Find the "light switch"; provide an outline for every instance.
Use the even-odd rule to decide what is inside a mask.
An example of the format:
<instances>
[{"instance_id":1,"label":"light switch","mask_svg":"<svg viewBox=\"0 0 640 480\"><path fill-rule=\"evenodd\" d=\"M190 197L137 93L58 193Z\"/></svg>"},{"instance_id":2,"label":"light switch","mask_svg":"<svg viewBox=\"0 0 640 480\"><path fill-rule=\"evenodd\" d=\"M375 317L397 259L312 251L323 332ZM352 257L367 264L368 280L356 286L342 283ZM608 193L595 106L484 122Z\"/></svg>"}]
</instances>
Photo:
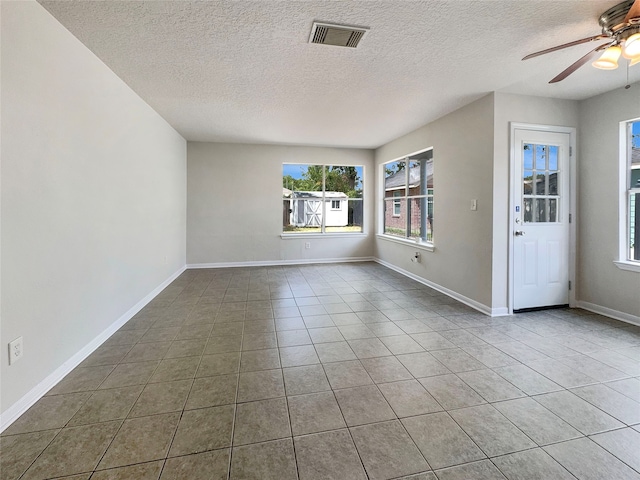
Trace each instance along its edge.
<instances>
[{"instance_id":1,"label":"light switch","mask_svg":"<svg viewBox=\"0 0 640 480\"><path fill-rule=\"evenodd\" d=\"M476 211L477 209L477 199L472 199L471 202L471 209L472 211Z\"/></svg>"}]
</instances>

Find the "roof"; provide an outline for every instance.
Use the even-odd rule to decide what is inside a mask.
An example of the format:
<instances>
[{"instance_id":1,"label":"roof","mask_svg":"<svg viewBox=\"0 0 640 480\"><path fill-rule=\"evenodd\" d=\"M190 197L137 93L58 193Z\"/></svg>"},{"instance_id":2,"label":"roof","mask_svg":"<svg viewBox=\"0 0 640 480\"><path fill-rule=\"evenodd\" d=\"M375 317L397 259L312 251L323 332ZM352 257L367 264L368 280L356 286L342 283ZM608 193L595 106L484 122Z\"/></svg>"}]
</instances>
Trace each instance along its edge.
<instances>
[{"instance_id":1,"label":"roof","mask_svg":"<svg viewBox=\"0 0 640 480\"><path fill-rule=\"evenodd\" d=\"M292 194L292 198L323 198L323 192L317 191L293 191ZM333 192L329 191L324 193L324 198L341 198L347 199L348 197L345 193L341 192Z\"/></svg>"},{"instance_id":2,"label":"roof","mask_svg":"<svg viewBox=\"0 0 640 480\"><path fill-rule=\"evenodd\" d=\"M406 183L406 174L404 169L390 176L385 178L385 190L396 190L404 187ZM409 169L409 187L415 187L420 185L420 170L419 166L414 166ZM427 172L427 184L429 187L433 187L433 162L430 161L426 163Z\"/></svg>"}]
</instances>

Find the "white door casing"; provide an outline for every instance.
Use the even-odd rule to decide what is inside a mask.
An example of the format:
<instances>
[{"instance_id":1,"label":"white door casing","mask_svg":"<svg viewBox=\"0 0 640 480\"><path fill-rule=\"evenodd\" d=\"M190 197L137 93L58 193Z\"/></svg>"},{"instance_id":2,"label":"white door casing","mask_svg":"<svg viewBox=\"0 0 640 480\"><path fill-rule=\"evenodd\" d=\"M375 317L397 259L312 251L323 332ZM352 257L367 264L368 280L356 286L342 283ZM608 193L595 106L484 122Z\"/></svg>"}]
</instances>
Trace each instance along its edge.
<instances>
[{"instance_id":1,"label":"white door casing","mask_svg":"<svg viewBox=\"0 0 640 480\"><path fill-rule=\"evenodd\" d=\"M513 132L512 184L511 219L512 250L513 254L511 277L512 294L512 310L569 304L570 257L571 172L570 149L572 140L569 133L515 128Z\"/></svg>"}]
</instances>

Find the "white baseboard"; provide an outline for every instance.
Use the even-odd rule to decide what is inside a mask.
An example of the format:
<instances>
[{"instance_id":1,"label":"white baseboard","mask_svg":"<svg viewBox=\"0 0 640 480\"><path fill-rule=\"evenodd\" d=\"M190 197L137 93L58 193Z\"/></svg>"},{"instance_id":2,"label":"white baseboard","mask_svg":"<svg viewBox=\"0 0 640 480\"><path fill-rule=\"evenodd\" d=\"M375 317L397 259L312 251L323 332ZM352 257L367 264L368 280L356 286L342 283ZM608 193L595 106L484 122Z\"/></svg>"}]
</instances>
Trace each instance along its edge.
<instances>
[{"instance_id":1,"label":"white baseboard","mask_svg":"<svg viewBox=\"0 0 640 480\"><path fill-rule=\"evenodd\" d=\"M25 395L0 415L0 434L7 428L50 390L54 386L83 361L129 320L181 274L186 270L186 265L177 271L131 308L106 329L33 388Z\"/></svg>"},{"instance_id":2,"label":"white baseboard","mask_svg":"<svg viewBox=\"0 0 640 480\"><path fill-rule=\"evenodd\" d=\"M576 306L580 308L618 320L635 325L640 326L640 316L638 316L619 311L595 304L583 301L577 301Z\"/></svg>"},{"instance_id":3,"label":"white baseboard","mask_svg":"<svg viewBox=\"0 0 640 480\"><path fill-rule=\"evenodd\" d=\"M249 261L247 262L231 262L209 263L204 263L188 264L186 268L190 269L221 268L248 267L277 266L292 265L326 264L341 263L375 261L375 257L347 257L345 258L304 259L288 260Z\"/></svg>"},{"instance_id":4,"label":"white baseboard","mask_svg":"<svg viewBox=\"0 0 640 480\"><path fill-rule=\"evenodd\" d=\"M376 258L374 261L403 275L442 293L484 314L491 316L499 316L508 315L508 309L504 308L494 309L462 295L454 291L430 281L392 264Z\"/></svg>"}]
</instances>

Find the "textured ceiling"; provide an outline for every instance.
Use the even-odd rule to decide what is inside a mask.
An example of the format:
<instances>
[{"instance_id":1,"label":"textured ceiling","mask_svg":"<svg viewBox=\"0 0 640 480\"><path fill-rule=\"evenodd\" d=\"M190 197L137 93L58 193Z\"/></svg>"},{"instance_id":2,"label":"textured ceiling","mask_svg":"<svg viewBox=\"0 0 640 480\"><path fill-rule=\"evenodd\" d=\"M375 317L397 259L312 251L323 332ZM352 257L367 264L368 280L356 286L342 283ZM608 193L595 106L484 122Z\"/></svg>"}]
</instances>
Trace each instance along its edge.
<instances>
[{"instance_id":1,"label":"textured ceiling","mask_svg":"<svg viewBox=\"0 0 640 480\"><path fill-rule=\"evenodd\" d=\"M291 1L287 0L235 1L117 1L39 0L41 4L187 139L197 141L298 144L375 148L493 91L572 99L582 99L626 85L626 69L609 72L586 66L559 84L550 85L546 82L596 45L582 45L523 62L519 60L527 53L599 33L598 16L617 1L589 0L478 0L407 1L403 0L359 1ZM308 44L308 37L314 20L371 27L358 49ZM640 65L630 70L632 82L640 80Z\"/></svg>"}]
</instances>

